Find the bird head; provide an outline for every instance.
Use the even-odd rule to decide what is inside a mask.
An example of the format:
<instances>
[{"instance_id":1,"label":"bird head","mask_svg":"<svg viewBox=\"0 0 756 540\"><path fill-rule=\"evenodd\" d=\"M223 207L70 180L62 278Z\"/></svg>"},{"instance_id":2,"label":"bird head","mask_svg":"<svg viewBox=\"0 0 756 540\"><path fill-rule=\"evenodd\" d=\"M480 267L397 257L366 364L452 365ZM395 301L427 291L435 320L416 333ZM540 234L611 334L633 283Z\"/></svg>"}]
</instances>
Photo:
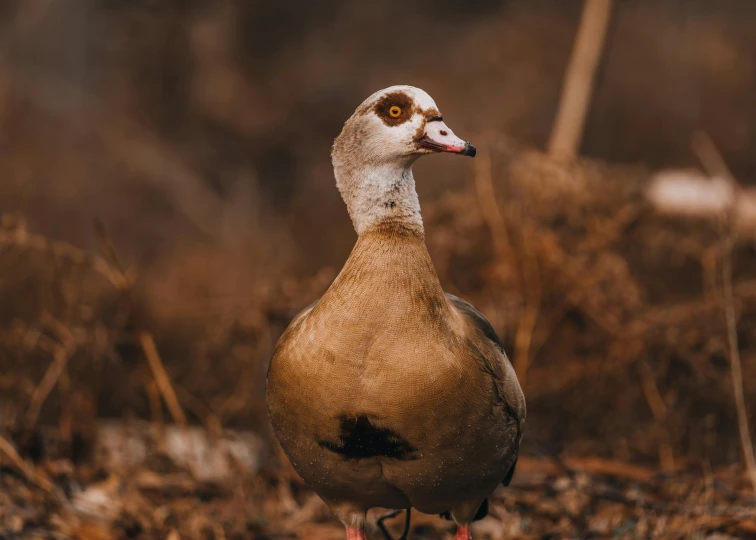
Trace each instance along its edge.
<instances>
[{"instance_id":1,"label":"bird head","mask_svg":"<svg viewBox=\"0 0 756 540\"><path fill-rule=\"evenodd\" d=\"M446 124L434 101L425 91L412 86L400 85L378 91L365 100L346 123L341 133L334 143L334 154L341 153L352 155L355 161L382 164L393 162L410 164L422 155L445 152L475 157L476 149L472 144L457 137Z\"/></svg>"}]
</instances>

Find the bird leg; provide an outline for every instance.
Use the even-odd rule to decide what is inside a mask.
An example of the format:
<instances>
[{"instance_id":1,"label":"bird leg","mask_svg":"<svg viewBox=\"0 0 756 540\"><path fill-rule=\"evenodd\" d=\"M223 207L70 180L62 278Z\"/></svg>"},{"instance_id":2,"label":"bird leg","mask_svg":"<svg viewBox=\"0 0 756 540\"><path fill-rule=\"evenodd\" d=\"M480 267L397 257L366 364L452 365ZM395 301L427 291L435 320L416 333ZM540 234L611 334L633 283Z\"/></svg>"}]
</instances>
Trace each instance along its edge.
<instances>
[{"instance_id":1,"label":"bird leg","mask_svg":"<svg viewBox=\"0 0 756 540\"><path fill-rule=\"evenodd\" d=\"M472 537L469 525L459 525L454 540L472 540Z\"/></svg>"},{"instance_id":2,"label":"bird leg","mask_svg":"<svg viewBox=\"0 0 756 540\"><path fill-rule=\"evenodd\" d=\"M383 535L386 540L394 540L386 528L383 522L387 519L395 517L403 511L402 509L398 509L389 512L379 517L376 522ZM398 540L407 540L410 528L411 508L406 509L405 525L403 533Z\"/></svg>"},{"instance_id":3,"label":"bird leg","mask_svg":"<svg viewBox=\"0 0 756 540\"><path fill-rule=\"evenodd\" d=\"M352 528L346 528L346 540L367 540L366 532L363 526L362 528L358 529Z\"/></svg>"}]
</instances>

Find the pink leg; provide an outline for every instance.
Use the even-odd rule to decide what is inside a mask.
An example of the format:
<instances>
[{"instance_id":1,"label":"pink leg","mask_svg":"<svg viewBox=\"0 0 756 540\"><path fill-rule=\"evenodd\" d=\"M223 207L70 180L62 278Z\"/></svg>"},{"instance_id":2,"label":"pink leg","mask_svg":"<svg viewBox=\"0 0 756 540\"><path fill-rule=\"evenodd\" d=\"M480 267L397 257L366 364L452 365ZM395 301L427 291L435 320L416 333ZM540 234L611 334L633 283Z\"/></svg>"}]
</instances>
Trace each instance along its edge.
<instances>
[{"instance_id":1,"label":"pink leg","mask_svg":"<svg viewBox=\"0 0 756 540\"><path fill-rule=\"evenodd\" d=\"M472 540L472 537L469 525L459 525L455 536L455 540Z\"/></svg>"},{"instance_id":2,"label":"pink leg","mask_svg":"<svg viewBox=\"0 0 756 540\"><path fill-rule=\"evenodd\" d=\"M367 540L366 532L364 528L359 529L347 528L346 531L346 540Z\"/></svg>"}]
</instances>

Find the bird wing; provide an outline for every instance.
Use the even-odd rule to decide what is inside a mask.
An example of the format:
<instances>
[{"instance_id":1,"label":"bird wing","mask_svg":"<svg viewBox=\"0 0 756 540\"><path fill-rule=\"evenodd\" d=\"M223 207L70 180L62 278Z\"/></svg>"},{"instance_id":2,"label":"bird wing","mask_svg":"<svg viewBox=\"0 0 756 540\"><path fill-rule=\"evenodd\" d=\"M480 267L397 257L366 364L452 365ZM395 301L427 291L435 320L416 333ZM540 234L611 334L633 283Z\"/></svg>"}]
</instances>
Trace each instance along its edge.
<instances>
[{"instance_id":1,"label":"bird wing","mask_svg":"<svg viewBox=\"0 0 756 540\"><path fill-rule=\"evenodd\" d=\"M517 423L519 433L521 436L526 414L525 400L514 370L503 348L503 344L492 326L482 313L469 303L451 294L446 293L447 298L471 325L479 331L485 339L491 342L487 348L484 343L476 355L482 363L485 370L489 372L494 380L497 393L503 406L508 409L511 415ZM510 483L517 457L515 453L515 460L509 472L503 481L505 485Z\"/></svg>"},{"instance_id":2,"label":"bird wing","mask_svg":"<svg viewBox=\"0 0 756 540\"><path fill-rule=\"evenodd\" d=\"M503 345L497 334L491 324L479 310L466 301L456 296L449 293L445 293L448 300L483 333L484 336L496 344L503 354Z\"/></svg>"},{"instance_id":3,"label":"bird wing","mask_svg":"<svg viewBox=\"0 0 756 540\"><path fill-rule=\"evenodd\" d=\"M471 325L479 331L486 340L490 341L492 346L487 348L496 350L488 354L482 351L477 355L483 363L485 368L494 378L497 392L505 407L509 409L511 413L517 421L518 430L521 434L525 416L525 404L523 396L512 367L504 351L502 342L493 327L481 312L469 303L450 293L445 293L447 298ZM472 521L480 520L488 515L489 502L487 497L481 505ZM515 451L514 460L502 483L506 486L511 482L516 466L519 447ZM446 520L452 520L450 512L444 512L439 515Z\"/></svg>"}]
</instances>

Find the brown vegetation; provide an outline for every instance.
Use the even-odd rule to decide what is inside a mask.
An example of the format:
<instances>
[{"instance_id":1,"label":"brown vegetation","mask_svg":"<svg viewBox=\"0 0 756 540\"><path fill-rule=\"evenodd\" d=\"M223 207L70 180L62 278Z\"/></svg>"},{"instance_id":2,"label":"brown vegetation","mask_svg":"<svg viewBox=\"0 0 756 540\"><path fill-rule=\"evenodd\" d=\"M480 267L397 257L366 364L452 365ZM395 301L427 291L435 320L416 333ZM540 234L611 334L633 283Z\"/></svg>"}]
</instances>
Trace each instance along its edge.
<instances>
[{"instance_id":1,"label":"brown vegetation","mask_svg":"<svg viewBox=\"0 0 756 540\"><path fill-rule=\"evenodd\" d=\"M324 292L347 254L354 237L333 183L328 160L329 145L355 104L375 89L398 81L423 86L435 97L450 126L481 149L472 165L446 156L418 165L417 175L429 248L444 288L480 307L502 337L524 385L529 417L520 467L512 488L495 493L492 516L477 531L489 537L745 537L756 534L754 498L744 470L730 366L734 342L742 365L742 408L753 423L756 394L756 268L752 240L725 220L661 215L646 199L654 168L680 165L709 168L689 146L694 127L710 133L741 183L752 183L754 119L753 5L733 0L712 5L660 3L655 7L617 3L582 147L589 157L564 164L534 149L547 139L579 10L566 2L480 2L474 13L461 13L455 2L422 2L412 8L325 2L317 9L292 3L228 2L146 6L109 2L64 10L49 2L10 2L2 31L0 120L5 136L0 145L0 466L0 535L28 537L169 537L340 538L341 531L319 499L305 489L275 450L267 426L261 389L273 345L294 314ZM442 538L451 529L440 519L414 515L414 537ZM144 456L137 463L114 460L114 447ZM392 22L399 25L388 43L381 29ZM50 39L54 28L68 38Z\"/></svg>"}]
</instances>

